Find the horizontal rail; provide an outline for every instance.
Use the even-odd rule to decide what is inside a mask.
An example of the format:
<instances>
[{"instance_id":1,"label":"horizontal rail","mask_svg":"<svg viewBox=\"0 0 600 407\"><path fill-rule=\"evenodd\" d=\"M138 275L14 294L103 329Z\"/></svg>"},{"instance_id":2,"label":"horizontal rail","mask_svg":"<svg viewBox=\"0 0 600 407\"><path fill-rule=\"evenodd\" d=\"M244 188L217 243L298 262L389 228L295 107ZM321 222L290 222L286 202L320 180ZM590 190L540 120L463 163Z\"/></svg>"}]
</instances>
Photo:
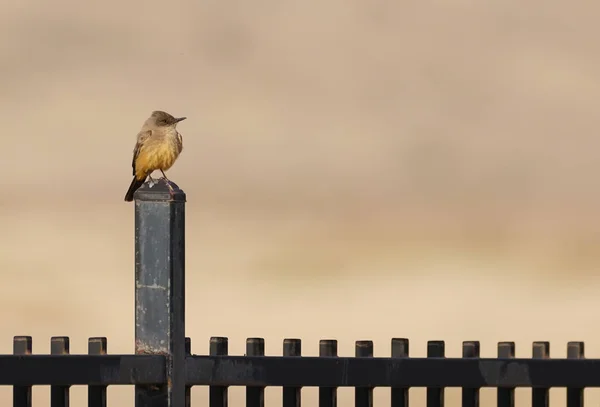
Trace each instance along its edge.
<instances>
[{"instance_id":1,"label":"horizontal rail","mask_svg":"<svg viewBox=\"0 0 600 407\"><path fill-rule=\"evenodd\" d=\"M151 384L164 383L166 379L165 368L165 356L143 355L28 355L24 356L14 355L0 355L0 385L100 385L123 384Z\"/></svg>"},{"instance_id":2,"label":"horizontal rail","mask_svg":"<svg viewBox=\"0 0 600 407\"><path fill-rule=\"evenodd\" d=\"M505 388L522 387L538 388L565 387L579 388L600 387L600 359L557 359L421 358L260 356L187 356L186 361L186 385L235 386L265 387L272 386L301 387L461 387L470 388L493 387ZM139 355L0 355L0 385L28 386L33 385L105 385L166 384L166 360L164 356Z\"/></svg>"},{"instance_id":3,"label":"horizontal rail","mask_svg":"<svg viewBox=\"0 0 600 407\"><path fill-rule=\"evenodd\" d=\"M304 357L188 356L186 363L186 384L191 385L243 386L352 387L465 387L469 388L492 387L541 387L600 387L600 359L506 359L450 358L365 358L343 357Z\"/></svg>"}]
</instances>

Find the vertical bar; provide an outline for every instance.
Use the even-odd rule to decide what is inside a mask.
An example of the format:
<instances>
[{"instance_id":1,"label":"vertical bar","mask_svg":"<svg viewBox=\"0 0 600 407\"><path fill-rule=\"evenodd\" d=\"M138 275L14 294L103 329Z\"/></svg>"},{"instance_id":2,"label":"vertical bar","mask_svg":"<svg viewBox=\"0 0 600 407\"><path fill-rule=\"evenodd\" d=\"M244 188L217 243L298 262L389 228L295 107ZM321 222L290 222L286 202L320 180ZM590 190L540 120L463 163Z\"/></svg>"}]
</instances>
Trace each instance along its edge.
<instances>
[{"instance_id":1,"label":"vertical bar","mask_svg":"<svg viewBox=\"0 0 600 407\"><path fill-rule=\"evenodd\" d=\"M106 407L107 403L107 386L105 385L96 386L90 385L88 388L88 407ZM107 355L107 337L93 337L88 339L88 355Z\"/></svg>"},{"instance_id":2,"label":"vertical bar","mask_svg":"<svg viewBox=\"0 0 600 407\"><path fill-rule=\"evenodd\" d=\"M356 387L355 390L355 407L373 407L373 387ZM369 340L365 340L361 341L356 341L355 346L355 357L373 357L373 342Z\"/></svg>"},{"instance_id":3,"label":"vertical bar","mask_svg":"<svg viewBox=\"0 0 600 407\"><path fill-rule=\"evenodd\" d=\"M427 407L444 407L444 387L427 387L426 393L427 401L426 403ZM445 345L444 341L428 341L427 352L427 358L444 358L445 354Z\"/></svg>"},{"instance_id":4,"label":"vertical bar","mask_svg":"<svg viewBox=\"0 0 600 407\"><path fill-rule=\"evenodd\" d=\"M584 407L584 388L574 388L568 387L566 392L567 402L567 407ZM584 342L569 342L567 346L567 359L584 359Z\"/></svg>"},{"instance_id":5,"label":"vertical bar","mask_svg":"<svg viewBox=\"0 0 600 407\"><path fill-rule=\"evenodd\" d=\"M532 388L532 407L549 407L549 388ZM534 342L532 348L533 354L533 358L540 359L545 359L549 358L550 346L549 342Z\"/></svg>"},{"instance_id":6,"label":"vertical bar","mask_svg":"<svg viewBox=\"0 0 600 407\"><path fill-rule=\"evenodd\" d=\"M50 386L51 400L51 407L69 407L69 390L70 386L66 385L67 386ZM51 337L51 355L65 355L69 354L69 337Z\"/></svg>"},{"instance_id":7,"label":"vertical bar","mask_svg":"<svg viewBox=\"0 0 600 407\"><path fill-rule=\"evenodd\" d=\"M497 388L497 407L514 407L514 386L509 388ZM511 359L515 357L515 342L498 342L498 348L497 353L499 359Z\"/></svg>"},{"instance_id":8,"label":"vertical bar","mask_svg":"<svg viewBox=\"0 0 600 407\"><path fill-rule=\"evenodd\" d=\"M319 387L319 407L337 407L337 388L333 387ZM319 344L319 357L337 357L337 340L321 340Z\"/></svg>"},{"instance_id":9,"label":"vertical bar","mask_svg":"<svg viewBox=\"0 0 600 407\"><path fill-rule=\"evenodd\" d=\"M391 356L394 358L409 358L409 340L405 338L392 338L391 343ZM391 407L409 407L409 388L391 388Z\"/></svg>"},{"instance_id":10,"label":"vertical bar","mask_svg":"<svg viewBox=\"0 0 600 407\"><path fill-rule=\"evenodd\" d=\"M31 386L13 386L13 407L31 407ZM31 355L32 351L32 336L15 336L13 339L13 355Z\"/></svg>"},{"instance_id":11,"label":"vertical bar","mask_svg":"<svg viewBox=\"0 0 600 407\"><path fill-rule=\"evenodd\" d=\"M283 387L282 395L283 401L283 407L301 407L301 387ZM284 339L283 344L283 356L288 357L301 357L301 339Z\"/></svg>"},{"instance_id":12,"label":"vertical bar","mask_svg":"<svg viewBox=\"0 0 600 407\"><path fill-rule=\"evenodd\" d=\"M246 386L246 407L264 407L264 387ZM246 342L246 352L247 356L264 356L265 347L264 338L248 338Z\"/></svg>"},{"instance_id":13,"label":"vertical bar","mask_svg":"<svg viewBox=\"0 0 600 407\"><path fill-rule=\"evenodd\" d=\"M225 386L209 386L209 407L228 407L228 388ZM224 337L210 337L210 347L209 352L210 356L224 356L228 355L228 338Z\"/></svg>"},{"instance_id":14,"label":"vertical bar","mask_svg":"<svg viewBox=\"0 0 600 407\"><path fill-rule=\"evenodd\" d=\"M191 407L191 386L189 386L185 385L185 407ZM191 340L189 337L185 337L184 342L185 340L185 353L186 357L191 355Z\"/></svg>"},{"instance_id":15,"label":"vertical bar","mask_svg":"<svg viewBox=\"0 0 600 407\"><path fill-rule=\"evenodd\" d=\"M462 388L462 407L479 407L479 388ZM480 343L477 341L463 341L463 358L480 358Z\"/></svg>"},{"instance_id":16,"label":"vertical bar","mask_svg":"<svg viewBox=\"0 0 600 407\"><path fill-rule=\"evenodd\" d=\"M135 348L136 354L164 355L166 359L166 382L153 385L135 385L135 407L183 407L186 401L185 368L185 209L186 194L178 186L161 179L150 188L146 183L134 193L135 203Z\"/></svg>"}]
</instances>

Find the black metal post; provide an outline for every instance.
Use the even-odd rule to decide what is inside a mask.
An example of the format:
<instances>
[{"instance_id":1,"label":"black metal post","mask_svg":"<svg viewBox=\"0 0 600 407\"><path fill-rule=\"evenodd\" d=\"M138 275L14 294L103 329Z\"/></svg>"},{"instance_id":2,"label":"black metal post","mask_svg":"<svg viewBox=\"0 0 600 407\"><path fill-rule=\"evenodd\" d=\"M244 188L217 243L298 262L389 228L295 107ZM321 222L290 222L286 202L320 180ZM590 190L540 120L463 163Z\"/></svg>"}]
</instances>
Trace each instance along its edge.
<instances>
[{"instance_id":1,"label":"black metal post","mask_svg":"<svg viewBox=\"0 0 600 407\"><path fill-rule=\"evenodd\" d=\"M151 187L148 182L134 193L135 205L135 354L165 355L166 359L166 373L167 383L150 386L135 385L135 407L184 407L186 402L185 363L186 352L185 345L185 209L186 195L178 186L161 179Z\"/></svg>"},{"instance_id":2,"label":"black metal post","mask_svg":"<svg viewBox=\"0 0 600 407\"><path fill-rule=\"evenodd\" d=\"M107 385L99 386L88 385L88 407L107 407ZM107 355L107 337L94 337L88 339L88 354L93 355Z\"/></svg>"},{"instance_id":3,"label":"black metal post","mask_svg":"<svg viewBox=\"0 0 600 407\"><path fill-rule=\"evenodd\" d=\"M567 407L584 407L584 388L567 387ZM567 349L567 358L572 359L584 359L584 342L568 342Z\"/></svg>"},{"instance_id":4,"label":"black metal post","mask_svg":"<svg viewBox=\"0 0 600 407\"><path fill-rule=\"evenodd\" d=\"M228 407L228 388L225 386L209 386L209 407ZM210 337L209 354L212 356L219 356L228 355L228 337Z\"/></svg>"},{"instance_id":5,"label":"black metal post","mask_svg":"<svg viewBox=\"0 0 600 407\"><path fill-rule=\"evenodd\" d=\"M391 407L409 407L409 388L405 387L391 387ZM409 358L409 340L406 338L392 338L391 343L391 356L394 358Z\"/></svg>"},{"instance_id":6,"label":"black metal post","mask_svg":"<svg viewBox=\"0 0 600 407\"><path fill-rule=\"evenodd\" d=\"M50 407L69 407L70 403L70 385L56 385L54 386L50 386ZM51 355L68 355L69 353L70 342L69 337L51 337Z\"/></svg>"},{"instance_id":7,"label":"black metal post","mask_svg":"<svg viewBox=\"0 0 600 407\"><path fill-rule=\"evenodd\" d=\"M337 407L337 387L319 387L319 401L318 403L319 407ZM337 340L330 340L324 339L319 341L319 357L337 357L337 352L338 344Z\"/></svg>"},{"instance_id":8,"label":"black metal post","mask_svg":"<svg viewBox=\"0 0 600 407\"><path fill-rule=\"evenodd\" d=\"M261 386L246 386L246 407L264 407L264 391L265 387ZM265 343L264 338L247 338L246 345L246 356L264 356L265 352Z\"/></svg>"},{"instance_id":9,"label":"black metal post","mask_svg":"<svg viewBox=\"0 0 600 407\"><path fill-rule=\"evenodd\" d=\"M13 407L32 407L32 386L13 386ZM15 336L13 340L13 353L16 355L31 355L32 351L32 336Z\"/></svg>"},{"instance_id":10,"label":"black metal post","mask_svg":"<svg viewBox=\"0 0 600 407\"><path fill-rule=\"evenodd\" d=\"M445 392L443 387L435 387L431 386L426 388L426 403L427 407L444 407L444 398ZM433 341L428 341L427 348L427 358L445 358L445 345L444 341Z\"/></svg>"},{"instance_id":11,"label":"black metal post","mask_svg":"<svg viewBox=\"0 0 600 407\"><path fill-rule=\"evenodd\" d=\"M462 407L479 407L479 388L470 388L462 387ZM463 358L480 358L480 345L479 341L463 341Z\"/></svg>"},{"instance_id":12,"label":"black metal post","mask_svg":"<svg viewBox=\"0 0 600 407\"><path fill-rule=\"evenodd\" d=\"M373 407L373 387L355 387L355 407ZM355 342L355 357L373 357L374 352L373 347L373 341L367 340L360 340Z\"/></svg>"},{"instance_id":13,"label":"black metal post","mask_svg":"<svg viewBox=\"0 0 600 407\"><path fill-rule=\"evenodd\" d=\"M497 393L497 407L514 407L515 403L515 387L504 387L502 388L498 388ZM498 358L505 359L515 358L515 342L498 342L497 352Z\"/></svg>"},{"instance_id":14,"label":"black metal post","mask_svg":"<svg viewBox=\"0 0 600 407\"><path fill-rule=\"evenodd\" d=\"M536 388L532 388L532 407L549 407L549 388L544 387L542 388L538 387ZM533 358L547 359L550 358L550 342L539 341L533 343Z\"/></svg>"},{"instance_id":15,"label":"black metal post","mask_svg":"<svg viewBox=\"0 0 600 407\"><path fill-rule=\"evenodd\" d=\"M282 393L283 403L283 407L301 407L301 387L283 387ZM283 344L283 356L290 356L301 357L301 339L284 339Z\"/></svg>"}]
</instances>

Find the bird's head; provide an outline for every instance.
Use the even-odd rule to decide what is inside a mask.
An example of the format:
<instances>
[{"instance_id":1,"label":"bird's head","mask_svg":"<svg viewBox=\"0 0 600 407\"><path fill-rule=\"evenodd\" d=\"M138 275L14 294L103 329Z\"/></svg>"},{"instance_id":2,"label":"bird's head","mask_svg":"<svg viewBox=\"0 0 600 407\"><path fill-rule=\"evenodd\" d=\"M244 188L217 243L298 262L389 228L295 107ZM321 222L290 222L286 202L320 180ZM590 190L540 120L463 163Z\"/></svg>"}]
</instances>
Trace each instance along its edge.
<instances>
[{"instance_id":1,"label":"bird's head","mask_svg":"<svg viewBox=\"0 0 600 407\"><path fill-rule=\"evenodd\" d=\"M163 111L153 111L150 117L150 119L154 121L155 125L161 127L166 127L170 126L175 127L177 123L186 119L185 117L176 118L169 114Z\"/></svg>"}]
</instances>

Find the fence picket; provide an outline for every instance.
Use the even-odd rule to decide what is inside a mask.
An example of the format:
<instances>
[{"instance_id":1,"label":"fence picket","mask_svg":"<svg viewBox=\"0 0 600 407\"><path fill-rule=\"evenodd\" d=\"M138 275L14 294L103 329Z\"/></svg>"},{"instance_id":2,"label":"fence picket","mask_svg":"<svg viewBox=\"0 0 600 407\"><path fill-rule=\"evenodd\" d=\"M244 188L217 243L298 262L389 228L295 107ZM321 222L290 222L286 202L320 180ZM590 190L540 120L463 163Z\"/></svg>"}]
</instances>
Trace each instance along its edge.
<instances>
[{"instance_id":1,"label":"fence picket","mask_svg":"<svg viewBox=\"0 0 600 407\"><path fill-rule=\"evenodd\" d=\"M283 387L282 393L283 403L283 407L301 407L301 387ZM283 356L294 357L301 357L301 339L284 339L283 346Z\"/></svg>"},{"instance_id":2,"label":"fence picket","mask_svg":"<svg viewBox=\"0 0 600 407\"><path fill-rule=\"evenodd\" d=\"M51 407L69 407L70 402L69 399L69 392L70 386L66 385L56 385L50 387L51 399ZM69 337L51 337L51 355L65 355L69 354Z\"/></svg>"},{"instance_id":3,"label":"fence picket","mask_svg":"<svg viewBox=\"0 0 600 407\"><path fill-rule=\"evenodd\" d=\"M246 386L246 407L264 407L264 387L258 386ZM264 356L265 348L264 338L248 338L246 344L246 352L247 356Z\"/></svg>"},{"instance_id":4,"label":"fence picket","mask_svg":"<svg viewBox=\"0 0 600 407\"><path fill-rule=\"evenodd\" d=\"M106 407L107 403L107 385L97 385L99 386L90 385L88 388L88 407ZM93 338L89 338L88 343L88 354L93 355L107 355L107 338L103 337L95 337Z\"/></svg>"},{"instance_id":5,"label":"fence picket","mask_svg":"<svg viewBox=\"0 0 600 407\"><path fill-rule=\"evenodd\" d=\"M225 386L209 386L209 407L228 407L228 388ZM210 337L210 345L209 354L212 356L221 356L228 355L228 338L224 337Z\"/></svg>"},{"instance_id":6,"label":"fence picket","mask_svg":"<svg viewBox=\"0 0 600 407\"><path fill-rule=\"evenodd\" d=\"M462 407L479 407L479 388L462 388ZM478 341L464 341L463 344L463 358L479 358L480 354L480 345Z\"/></svg>"},{"instance_id":7,"label":"fence picket","mask_svg":"<svg viewBox=\"0 0 600 407\"><path fill-rule=\"evenodd\" d=\"M438 387L428 386L426 393L427 402L427 407L444 407L444 387ZM445 345L444 341L428 341L427 352L427 358L443 358L445 355Z\"/></svg>"},{"instance_id":8,"label":"fence picket","mask_svg":"<svg viewBox=\"0 0 600 407\"><path fill-rule=\"evenodd\" d=\"M32 386L13 386L13 407L31 407L32 399ZM31 355L32 351L32 336L15 336L13 339L13 355Z\"/></svg>"},{"instance_id":9,"label":"fence picket","mask_svg":"<svg viewBox=\"0 0 600 407\"><path fill-rule=\"evenodd\" d=\"M391 387L391 407L409 407L409 388L405 387ZM393 338L391 341L391 356L395 358L409 358L409 340L406 338Z\"/></svg>"},{"instance_id":10,"label":"fence picket","mask_svg":"<svg viewBox=\"0 0 600 407\"><path fill-rule=\"evenodd\" d=\"M532 388L532 407L549 407L549 388L543 387L541 388ZM550 350L549 342L534 342L532 348L533 358L542 359L548 359Z\"/></svg>"},{"instance_id":11,"label":"fence picket","mask_svg":"<svg viewBox=\"0 0 600 407\"><path fill-rule=\"evenodd\" d=\"M319 387L319 407L337 407L337 387ZM337 340L321 340L319 346L319 357L337 357L337 347L338 343Z\"/></svg>"},{"instance_id":12,"label":"fence picket","mask_svg":"<svg viewBox=\"0 0 600 407\"><path fill-rule=\"evenodd\" d=\"M514 387L504 387L502 388L498 388L497 393L497 407L514 407ZM515 342L498 342L498 358L505 359L515 358Z\"/></svg>"},{"instance_id":13,"label":"fence picket","mask_svg":"<svg viewBox=\"0 0 600 407\"><path fill-rule=\"evenodd\" d=\"M576 387L567 387L567 407L584 407L584 389ZM572 359L584 359L584 342L569 342L567 346L567 358Z\"/></svg>"}]
</instances>

